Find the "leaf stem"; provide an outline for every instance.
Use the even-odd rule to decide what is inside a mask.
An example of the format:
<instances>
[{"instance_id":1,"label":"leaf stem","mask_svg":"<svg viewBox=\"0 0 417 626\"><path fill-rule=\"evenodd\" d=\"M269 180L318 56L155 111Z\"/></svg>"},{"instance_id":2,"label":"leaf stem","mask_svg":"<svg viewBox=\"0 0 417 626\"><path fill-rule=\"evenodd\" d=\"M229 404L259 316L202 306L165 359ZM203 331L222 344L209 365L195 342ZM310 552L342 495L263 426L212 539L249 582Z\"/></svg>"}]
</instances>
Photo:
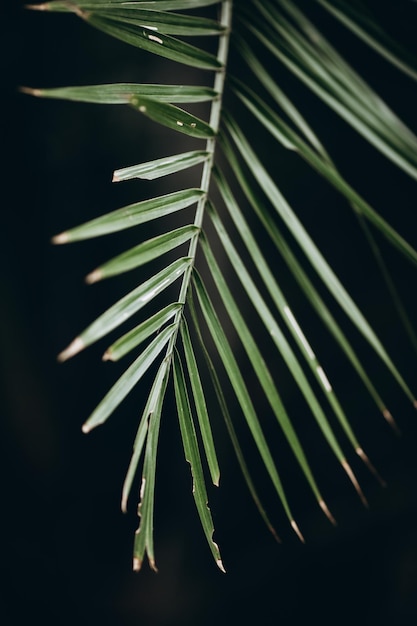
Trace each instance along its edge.
<instances>
[{"instance_id":1,"label":"leaf stem","mask_svg":"<svg viewBox=\"0 0 417 626\"><path fill-rule=\"evenodd\" d=\"M214 91L218 93L218 97L212 101L209 124L215 133L215 137L207 139L206 151L209 155L203 166L200 189L205 193L198 202L193 225L199 229L191 239L187 256L193 260L189 267L183 276L178 301L182 306L176 314L174 321L179 326L183 312L183 308L185 304L198 245L198 240L202 225L213 169L216 144L216 138L219 128L223 94L225 82L225 72L229 47L233 9L233 0L224 0L221 7L220 20L220 26L224 27L224 32L219 38L217 58L222 67L216 73L214 81ZM178 328L169 341L166 356L171 358L176 341Z\"/></svg>"}]
</instances>

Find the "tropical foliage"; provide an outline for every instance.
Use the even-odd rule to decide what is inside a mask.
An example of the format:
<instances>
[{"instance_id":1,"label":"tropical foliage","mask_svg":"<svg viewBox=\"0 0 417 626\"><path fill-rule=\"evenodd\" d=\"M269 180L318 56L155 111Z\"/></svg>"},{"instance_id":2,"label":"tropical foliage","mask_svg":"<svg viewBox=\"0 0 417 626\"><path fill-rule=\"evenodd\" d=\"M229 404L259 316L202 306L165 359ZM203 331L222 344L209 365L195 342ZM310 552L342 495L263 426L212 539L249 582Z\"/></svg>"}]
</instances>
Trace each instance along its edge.
<instances>
[{"instance_id":1,"label":"tropical foliage","mask_svg":"<svg viewBox=\"0 0 417 626\"><path fill-rule=\"evenodd\" d=\"M291 293L286 293L275 270L278 258L288 267L294 281L340 351L348 361L384 418L396 427L378 386L367 371L340 321L347 316L415 406L415 397L375 332L322 253L280 189L274 159L285 150L296 153L339 193L347 206L353 210L378 261L411 340L417 346L412 327L386 267L374 233L380 234L408 259L417 262L417 252L343 176L299 108L280 87L276 67L283 68L409 177L417 179L417 138L317 29L309 16L311 9L329 14L414 81L417 77L413 63L378 27L358 2L324 0L308 3L297 0L153 0L55 0L29 8L73 14L108 35L160 57L201 70L201 84L110 84L23 90L36 96L104 104L124 104L156 123L189 137L193 149L115 170L113 181L152 180L198 167L201 171L200 185L130 204L53 237L56 244L80 241L155 222L159 234L118 255L86 276L88 284L159 261L161 268L98 316L58 357L63 362L120 327L122 335L105 351L104 360L116 361L133 353L133 360L84 424L84 433L105 422L148 371L154 376L138 427L122 496L122 509L126 510L135 478L141 473L138 529L134 544L134 569L139 570L146 554L151 567L156 569L153 538L154 492L160 426L164 411L164 399L172 379L185 457L191 466L194 499L208 544L219 569L223 568L207 497L206 480L219 485L220 471L213 431L213 396L223 418L246 483L267 526L273 530L240 444L243 427L237 420L242 416L291 526L303 541L285 490L286 476L280 477L274 445L265 434L265 415L260 416L258 405L269 405L270 418L278 423L322 511L334 522L308 460L308 449L287 410L272 367L273 359L281 359L293 378L312 418L365 504L366 500L347 458L349 446L378 477L352 427L332 384L332 372L325 370L296 316ZM191 113L201 102L210 104L208 120ZM264 398L261 403L250 391L249 379L256 378ZM268 136L267 149L254 140L248 128ZM258 339L259 327L269 336L268 351ZM166 217L174 215L178 221L176 229L166 230ZM246 353L248 368L236 356L236 343ZM247 307L241 305L241 292L245 294ZM126 330L126 321L133 319L133 327Z\"/></svg>"}]
</instances>

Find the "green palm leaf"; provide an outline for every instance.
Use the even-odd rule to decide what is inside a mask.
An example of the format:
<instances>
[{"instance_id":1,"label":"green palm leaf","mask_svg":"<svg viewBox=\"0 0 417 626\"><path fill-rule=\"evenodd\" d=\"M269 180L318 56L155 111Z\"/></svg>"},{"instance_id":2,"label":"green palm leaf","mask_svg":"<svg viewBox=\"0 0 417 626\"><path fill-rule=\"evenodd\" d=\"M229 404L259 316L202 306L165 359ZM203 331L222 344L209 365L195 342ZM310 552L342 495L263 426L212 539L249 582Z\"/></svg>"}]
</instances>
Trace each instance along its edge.
<instances>
[{"instance_id":1,"label":"green palm leaf","mask_svg":"<svg viewBox=\"0 0 417 626\"><path fill-rule=\"evenodd\" d=\"M195 46L159 32L156 34L152 28L139 27L136 25L121 23L113 18L99 16L94 13L88 15L85 19L93 26L107 34L117 38L124 42L149 52L189 66L207 70L217 70L221 69L221 65L215 56Z\"/></svg>"},{"instance_id":2,"label":"green palm leaf","mask_svg":"<svg viewBox=\"0 0 417 626\"><path fill-rule=\"evenodd\" d=\"M220 3L220 0L79 0L75 3L67 0L53 0L45 4L35 5L28 7L33 9L66 12L76 12L78 7L85 10L104 9L108 10L120 8L121 4L125 8L133 10L139 10L148 9L160 11L191 9L207 6Z\"/></svg>"},{"instance_id":3,"label":"green palm leaf","mask_svg":"<svg viewBox=\"0 0 417 626\"><path fill-rule=\"evenodd\" d=\"M389 357L375 333L335 274L326 260L318 249L267 171L254 152L241 131L233 121L229 120L227 127L234 140L240 154L251 171L258 184L263 190L275 209L294 237L315 270L339 304L369 342L380 357L385 363L411 400L416 401L407 385Z\"/></svg>"},{"instance_id":4,"label":"green palm leaf","mask_svg":"<svg viewBox=\"0 0 417 626\"><path fill-rule=\"evenodd\" d=\"M100 339L126 321L134 314L149 303L160 293L175 281L183 275L187 268L191 266L191 258L182 258L175 261L170 265L156 274L129 293L114 304L90 325L59 355L59 359L63 361L73 356L80 351Z\"/></svg>"},{"instance_id":5,"label":"green palm leaf","mask_svg":"<svg viewBox=\"0 0 417 626\"><path fill-rule=\"evenodd\" d=\"M303 540L302 536L294 519L279 475L263 432L246 384L227 338L222 328L206 289L199 275L194 273L194 285L200 306L204 317L214 342L237 398L260 455L263 461L288 518L299 536Z\"/></svg>"},{"instance_id":6,"label":"green palm leaf","mask_svg":"<svg viewBox=\"0 0 417 626\"><path fill-rule=\"evenodd\" d=\"M118 182L135 178L150 180L169 175L192 167L198 165L207 161L210 155L208 151L191 151L193 152L183 153L128 167L115 171L113 177L113 182Z\"/></svg>"},{"instance_id":7,"label":"green palm leaf","mask_svg":"<svg viewBox=\"0 0 417 626\"><path fill-rule=\"evenodd\" d=\"M384 416L393 426L394 424L391 414L365 371L347 338L314 285L283 237L275 222L268 217L268 213L259 196L244 177L243 172L233 153L230 149L230 145L222 137L222 146L231 164L242 189L255 212L260 219L267 233L291 271L294 278L301 287L306 297L351 362ZM235 222L239 214L235 209L231 214ZM230 206L230 202L225 202L226 208Z\"/></svg>"},{"instance_id":8,"label":"green palm leaf","mask_svg":"<svg viewBox=\"0 0 417 626\"><path fill-rule=\"evenodd\" d=\"M90 85L47 89L32 89L26 88L22 89L32 95L45 98L53 98L101 104L128 104L133 96L150 98L159 101L173 103L189 103L209 101L214 99L217 95L213 89L207 87L176 85L146 84L120 83L118 84Z\"/></svg>"},{"instance_id":9,"label":"green palm leaf","mask_svg":"<svg viewBox=\"0 0 417 626\"><path fill-rule=\"evenodd\" d=\"M160 235L142 243L110 260L96 269L86 277L86 282L91 283L108 277L117 275L141 266L154 259L159 258L164 254L174 249L184 243L188 241L194 236L198 235L199 229L192 225L181 227L173 231Z\"/></svg>"},{"instance_id":10,"label":"green palm leaf","mask_svg":"<svg viewBox=\"0 0 417 626\"><path fill-rule=\"evenodd\" d=\"M220 473L211 427L207 406L201 379L187 324L184 319L181 325L181 334L185 357L190 378L190 382L199 423L204 447L211 476L212 482L217 486L219 485Z\"/></svg>"},{"instance_id":11,"label":"green palm leaf","mask_svg":"<svg viewBox=\"0 0 417 626\"><path fill-rule=\"evenodd\" d=\"M29 8L75 14L88 24L132 46L163 58L160 62L184 64L201 71L201 85L121 83L21 90L34 96L101 104L126 104L159 126L179 132L190 147L146 161L115 169L112 181L151 180L171 175L174 186L178 173L200 167L200 184L133 203L60 233L52 241L59 244L89 239L152 223L153 233L86 275L88 284L140 268L153 261L160 261L159 269L102 313L58 356L64 361L138 316L143 316L111 342L102 359L117 362L147 343L84 423L85 433L105 422L147 373L155 373L138 427L122 494L122 508L125 512L137 472L142 474L138 511L140 522L134 541L134 570L140 569L146 554L151 568L156 569L153 533L155 487L158 444L164 401L172 380L185 458L191 467L195 505L214 560L224 572L218 545L213 541L214 525L208 502L206 475L218 486L221 466L213 426L213 414L221 414L248 488L265 523L275 535L240 443L240 431L248 432L285 515L300 540L304 540L293 515L293 494L287 493L285 475L281 476L275 442L267 438L264 425L269 418L278 424L313 495L327 517L334 522L309 459L308 445L286 406L285 392L273 375L272 363L281 359L304 400L305 416L312 419L365 504L366 500L348 458L352 450L383 483L367 457L333 382L332 365L322 363L319 344L303 330L295 307L275 270L276 259L262 249L265 236L290 270L306 302L318 316L387 421L395 427L394 420L342 323L345 316L369 345L411 402L417 405L414 394L377 333L285 197L270 157L247 129L262 132L278 150L295 152L340 194L347 207L355 212L387 283L410 339L417 344L414 331L374 235L381 235L408 260L417 263L416 248L358 192L337 167L303 111L279 85L270 62L278 63L410 178L417 179L417 137L347 62L302 9L302 0L249 0L243 3L211 0L55 0ZM330 14L410 78L417 78L414 63L358 7L343 0L317 0L317 7ZM266 401L268 414L260 414L261 399L251 396L248 384L253 373ZM209 103L209 116L196 114L198 103ZM268 350L257 339L258 329L270 338ZM249 367L242 365L236 352L242 348ZM228 66L229 47L233 44L233 55ZM212 39L217 39L217 53L213 53ZM182 40L195 36L197 45ZM225 388L233 392L233 405ZM170 215L170 227L163 226Z\"/></svg>"},{"instance_id":12,"label":"green palm leaf","mask_svg":"<svg viewBox=\"0 0 417 626\"><path fill-rule=\"evenodd\" d=\"M83 225L71 229L54 237L53 242L59 244L87 239L112 233L145 223L170 214L177 211L187 208L202 199L205 195L204 191L197 189L190 189L154 198L130 205L109 213L90 221Z\"/></svg>"}]
</instances>

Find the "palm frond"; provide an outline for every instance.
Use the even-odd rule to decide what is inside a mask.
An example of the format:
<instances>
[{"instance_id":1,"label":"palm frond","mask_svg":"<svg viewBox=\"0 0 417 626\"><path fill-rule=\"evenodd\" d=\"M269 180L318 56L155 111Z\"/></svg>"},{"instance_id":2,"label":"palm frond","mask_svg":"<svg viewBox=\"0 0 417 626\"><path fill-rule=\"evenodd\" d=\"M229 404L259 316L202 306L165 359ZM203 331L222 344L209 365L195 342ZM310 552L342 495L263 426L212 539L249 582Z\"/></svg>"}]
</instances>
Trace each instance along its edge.
<instances>
[{"instance_id":1,"label":"palm frond","mask_svg":"<svg viewBox=\"0 0 417 626\"><path fill-rule=\"evenodd\" d=\"M210 550L219 568L224 571L218 545L213 540L214 526L208 503L206 472L214 485L219 485L221 465L213 429L211 402L215 398L247 486L266 524L275 535L238 439L245 424L286 516L299 538L304 540L293 513L292 494L287 494L286 478L280 474L274 442L268 440L258 406L263 402L251 395L248 382L254 373L271 415L278 424L317 503L331 522L335 522L317 481L306 443L285 405L285 391L279 387L271 367L270 354L285 365L325 441L366 505L366 498L349 461L351 449L383 483L364 450L333 383L331 367L322 365L315 339L308 337L274 268L278 256L284 260L306 300L353 369L386 420L396 428L392 415L342 325L347 317L388 370L410 402L417 406L412 390L368 320L302 222L281 189L277 175L271 173L271 161L247 131L247 120L281 150L296 153L339 193L341 200L354 211L384 276L410 338L417 345L417 339L373 232L382 236L408 260L417 263L417 250L346 180L302 111L273 77L276 62L408 176L417 180L417 137L337 51L303 9L301 0L252 0L234 5L232 0L55 0L28 8L74 14L88 24L125 43L167 60L201 70L203 85L121 83L21 90L34 96L108 105L125 105L163 127L191 138L194 148L114 170L113 181L152 180L200 167L201 185L142 200L64 231L52 239L57 245L99 237L154 222L157 233L91 271L85 279L89 284L159 261L162 267L100 315L58 356L62 362L124 325L169 288L178 294L121 335L104 353L104 360L117 361L146 344L83 425L84 433L105 422L148 371L156 371L140 421L122 493L122 508L125 512L136 475L142 473L138 512L141 519L134 543L134 570L140 569L146 554L152 569L156 569L153 539L155 482L159 434L165 397L172 379L185 457L191 467L194 500ZM417 78L414 63L359 9L341 0L317 0L316 7L328 12L410 78ZM207 120L178 106L209 102L210 114ZM177 227L163 230L158 220L172 214ZM270 340L268 351L257 338L258 327ZM271 257L262 249L266 237L277 254ZM240 364L235 350L244 351L250 369ZM231 408L223 387L232 389L236 403ZM240 303L241 291L250 305L250 315ZM217 54L205 41L217 40ZM233 46L233 55L228 67L229 48ZM251 228L255 217L260 228Z\"/></svg>"}]
</instances>

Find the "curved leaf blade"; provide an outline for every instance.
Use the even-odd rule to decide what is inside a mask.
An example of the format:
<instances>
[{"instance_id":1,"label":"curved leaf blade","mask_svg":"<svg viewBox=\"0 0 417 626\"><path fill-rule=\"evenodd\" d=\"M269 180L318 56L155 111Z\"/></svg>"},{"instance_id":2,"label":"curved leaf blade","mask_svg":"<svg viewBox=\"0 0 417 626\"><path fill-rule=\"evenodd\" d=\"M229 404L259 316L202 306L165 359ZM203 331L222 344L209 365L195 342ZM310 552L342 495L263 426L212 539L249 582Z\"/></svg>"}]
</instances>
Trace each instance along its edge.
<instances>
[{"instance_id":1,"label":"curved leaf blade","mask_svg":"<svg viewBox=\"0 0 417 626\"><path fill-rule=\"evenodd\" d=\"M317 357L299 325L261 250L250 229L223 175L217 172L216 180L225 204L234 223L258 272L281 316L323 391L355 448L360 447L336 398L335 394ZM266 305L262 302L262 298L244 265L214 207L210 206L209 211L212 221L223 244L224 249L240 280L268 329L272 327L266 323L268 319L272 322L272 315L268 315ZM299 367L294 369L295 362L288 345L280 342L284 349L283 353L284 359L288 358L287 365L299 383L307 398L308 388L300 375ZM227 287L224 283L222 291L226 292ZM211 254L211 267L215 261ZM271 333L275 341L276 335ZM219 280L221 275L218 269ZM207 245L204 239L203 244Z\"/></svg>"},{"instance_id":2,"label":"curved leaf blade","mask_svg":"<svg viewBox=\"0 0 417 626\"><path fill-rule=\"evenodd\" d=\"M214 485L218 486L220 478L220 471L217 458L208 411L207 408L203 386L201 381L188 327L183 317L180 330L186 362L188 374L191 385L201 435L206 457L209 468L212 481Z\"/></svg>"},{"instance_id":3,"label":"curved leaf blade","mask_svg":"<svg viewBox=\"0 0 417 626\"><path fill-rule=\"evenodd\" d=\"M298 260L291 250L274 221L269 217L268 213L259 196L254 190L245 176L239 163L227 140L222 136L222 147L232 167L234 173L248 201L291 272L311 304L325 325L331 333L353 366L380 410L387 419L392 420L391 416L384 402L368 376L350 343Z\"/></svg>"},{"instance_id":4,"label":"curved leaf blade","mask_svg":"<svg viewBox=\"0 0 417 626\"><path fill-rule=\"evenodd\" d=\"M246 385L235 357L202 281L198 273L193 271L193 284L207 325L237 398L262 460L283 506L285 512L293 528L302 541L302 536L291 512L283 486L261 427Z\"/></svg>"},{"instance_id":5,"label":"curved leaf blade","mask_svg":"<svg viewBox=\"0 0 417 626\"><path fill-rule=\"evenodd\" d=\"M155 314L121 337L108 348L103 356L103 360L118 361L144 341L154 333L159 332L165 324L181 310L183 306L179 303L174 303L165 307Z\"/></svg>"},{"instance_id":6,"label":"curved leaf blade","mask_svg":"<svg viewBox=\"0 0 417 626\"><path fill-rule=\"evenodd\" d=\"M141 9L134 11L121 4L121 8L116 7L108 8L94 8L90 15L97 15L101 17L108 18L121 23L131 24L140 28L144 27L155 32L156 34L161 33L168 35L193 36L203 36L220 35L225 30L216 21L206 18L194 15L192 16L169 12Z\"/></svg>"},{"instance_id":7,"label":"curved leaf blade","mask_svg":"<svg viewBox=\"0 0 417 626\"><path fill-rule=\"evenodd\" d=\"M113 182L119 182L136 178L151 180L161 177L173 174L206 162L210 155L208 151L192 151L185 153L177 154L132 166L127 167L116 170L113 175Z\"/></svg>"},{"instance_id":8,"label":"curved leaf blade","mask_svg":"<svg viewBox=\"0 0 417 626\"><path fill-rule=\"evenodd\" d=\"M378 150L410 176L417 180L417 162L415 150L416 141L412 134L385 105L381 114L375 103L375 97L365 91L366 99L359 100L356 94L364 94L364 88L359 90L355 80L350 89L340 84L340 71L336 76L332 75L332 60L322 58L316 59L317 55L314 46L297 45L296 50L280 44L281 37L276 37L275 30L268 34L266 29L260 30L247 22L247 26L264 45L300 80ZM278 34L290 40L290 44L294 43L286 21L280 16L273 20L270 9L257 2L260 12L272 23ZM391 131L395 123L396 132ZM350 75L346 80L351 81Z\"/></svg>"},{"instance_id":9,"label":"curved leaf blade","mask_svg":"<svg viewBox=\"0 0 417 626\"><path fill-rule=\"evenodd\" d=\"M205 122L199 118L175 106L168 103L160 102L145 97L133 96L129 102L132 107L145 115L152 120L171 129L195 138L206 139L211 138L215 136L215 131Z\"/></svg>"},{"instance_id":10,"label":"curved leaf blade","mask_svg":"<svg viewBox=\"0 0 417 626\"><path fill-rule=\"evenodd\" d=\"M209 372L218 403L221 410L232 445L243 476L249 491L258 510L265 524L279 544L281 541L274 528L260 499L245 459L236 431L234 427L221 384L212 360L203 339L200 326L194 304L192 292L190 292L188 301L193 323Z\"/></svg>"},{"instance_id":11,"label":"curved leaf blade","mask_svg":"<svg viewBox=\"0 0 417 626\"><path fill-rule=\"evenodd\" d=\"M147 554L150 567L157 572L155 561L154 550L153 521L155 489L155 483L157 456L157 450L161 417L162 406L167 382L167 371L166 361L164 360L161 365L158 374L161 378L161 388L158 395L154 398L154 405L151 409L149 415L149 422L140 494L140 502L138 508L138 515L140 518L140 523L135 535L133 555L133 570L138 572L141 568L145 551Z\"/></svg>"},{"instance_id":12,"label":"curved leaf blade","mask_svg":"<svg viewBox=\"0 0 417 626\"><path fill-rule=\"evenodd\" d=\"M289 343L286 339L277 322L255 284L232 242L228 236L220 219L214 208L210 206L210 218L223 245L223 249L235 269L237 275L259 316L290 371L305 398L308 405L336 457L343 465L346 461L345 457L321 406L302 369ZM283 316L299 345L306 355L307 360L327 399L333 405L334 391L325 373L319 364L315 355L303 335L296 336L301 330L296 323L290 309L286 303L280 301L280 308ZM224 281L222 281L222 295L229 295ZM213 256L211 258L210 269L215 268ZM236 320L239 320L237 307L234 307ZM253 344L250 351L252 356L256 353ZM233 307L230 294L228 301L228 306ZM217 271L216 279L220 281L220 273ZM264 377L260 376L261 381L265 382ZM243 341L245 341L244 334L242 330ZM273 401L278 403L278 397Z\"/></svg>"},{"instance_id":13,"label":"curved leaf blade","mask_svg":"<svg viewBox=\"0 0 417 626\"><path fill-rule=\"evenodd\" d=\"M219 4L221 0L73 0L69 3L68 0L52 0L49 2L37 5L31 5L27 8L42 10L46 10L64 12L75 12L77 8L88 10L93 10L99 8L104 8L109 9L113 8L117 9L121 5L133 11L145 9L162 10L172 10L193 9L212 5Z\"/></svg>"},{"instance_id":14,"label":"curved leaf blade","mask_svg":"<svg viewBox=\"0 0 417 626\"><path fill-rule=\"evenodd\" d=\"M105 235L139 225L159 218L189 207L203 198L205 194L201 189L187 189L183 191L175 192L126 206L89 221L82 225L73 228L58 235L53 238L53 243L58 244L68 243Z\"/></svg>"},{"instance_id":15,"label":"curved leaf blade","mask_svg":"<svg viewBox=\"0 0 417 626\"><path fill-rule=\"evenodd\" d=\"M108 309L91 324L59 355L58 359L61 361L67 360L88 346L92 344L125 322L130 317L141 309L181 276L191 266L193 259L185 257L177 260L170 265L159 272L130 292L114 304Z\"/></svg>"},{"instance_id":16,"label":"curved leaf blade","mask_svg":"<svg viewBox=\"0 0 417 626\"><path fill-rule=\"evenodd\" d=\"M150 97L154 100L172 103L194 103L211 101L216 98L218 94L212 88L201 86L176 85L125 83L118 83L114 84L105 84L61 87L55 88L39 88L33 89L24 87L20 90L36 97L59 99L88 103L120 105L129 103L131 97L136 96Z\"/></svg>"},{"instance_id":17,"label":"curved leaf blade","mask_svg":"<svg viewBox=\"0 0 417 626\"><path fill-rule=\"evenodd\" d=\"M208 499L205 484L204 476L196 434L187 392L183 369L178 353L174 352L173 366L175 395L177 404L177 410L184 450L185 458L190 465L193 481L193 485L192 489L195 502L202 526L213 556L217 565L222 572L225 572L218 545L213 541L214 526L210 510L208 506Z\"/></svg>"},{"instance_id":18,"label":"curved leaf blade","mask_svg":"<svg viewBox=\"0 0 417 626\"><path fill-rule=\"evenodd\" d=\"M201 243L206 260L223 303L242 343L266 397L285 436L318 503L332 521L335 521L329 512L315 480L302 446L285 408L276 385L254 338L237 305L211 249L206 237L202 236ZM344 460L342 455L340 460Z\"/></svg>"},{"instance_id":19,"label":"curved leaf blade","mask_svg":"<svg viewBox=\"0 0 417 626\"><path fill-rule=\"evenodd\" d=\"M132 25L128 24L121 24L114 20L108 18L100 17L94 14L87 14L86 21L93 26L107 34L135 47L141 48L146 51L166 58L179 63L205 70L220 70L222 66L215 56L201 49L164 34L160 33L156 34L152 29L144 28L136 28Z\"/></svg>"},{"instance_id":20,"label":"curved leaf blade","mask_svg":"<svg viewBox=\"0 0 417 626\"><path fill-rule=\"evenodd\" d=\"M241 155L251 171L254 177L267 196L275 210L287 226L319 276L338 303L380 357L410 400L414 403L415 399L407 384L394 365L377 336L357 306L349 295L300 222L268 173L257 157L237 125L228 118L227 127Z\"/></svg>"},{"instance_id":21,"label":"curved leaf blade","mask_svg":"<svg viewBox=\"0 0 417 626\"><path fill-rule=\"evenodd\" d=\"M121 506L123 512L127 512L127 506L128 500L137 469L142 453L148 431L150 415L161 410L162 404L166 388L166 383L167 361L163 360L156 375L141 418L133 446L133 451L123 486Z\"/></svg>"},{"instance_id":22,"label":"curved leaf blade","mask_svg":"<svg viewBox=\"0 0 417 626\"><path fill-rule=\"evenodd\" d=\"M106 278L112 277L139 267L155 259L160 258L165 254L193 238L199 233L199 228L193 225L187 225L170 232L160 235L141 243L100 266L92 272L86 278L86 282L91 284Z\"/></svg>"},{"instance_id":23,"label":"curved leaf blade","mask_svg":"<svg viewBox=\"0 0 417 626\"><path fill-rule=\"evenodd\" d=\"M361 212L387 239L394 246L412 262L417 263L417 251L376 212L346 181L339 173L331 162L309 148L307 144L290 129L281 118L254 93L248 90L248 96L244 95L241 90L235 89L237 95L264 127L285 147L296 151L352 204L354 209Z\"/></svg>"},{"instance_id":24,"label":"curved leaf blade","mask_svg":"<svg viewBox=\"0 0 417 626\"><path fill-rule=\"evenodd\" d=\"M82 427L83 432L87 433L99 425L103 424L125 398L146 372L153 363L177 328L177 324L171 324L157 335L149 345L122 375L105 396Z\"/></svg>"}]
</instances>

